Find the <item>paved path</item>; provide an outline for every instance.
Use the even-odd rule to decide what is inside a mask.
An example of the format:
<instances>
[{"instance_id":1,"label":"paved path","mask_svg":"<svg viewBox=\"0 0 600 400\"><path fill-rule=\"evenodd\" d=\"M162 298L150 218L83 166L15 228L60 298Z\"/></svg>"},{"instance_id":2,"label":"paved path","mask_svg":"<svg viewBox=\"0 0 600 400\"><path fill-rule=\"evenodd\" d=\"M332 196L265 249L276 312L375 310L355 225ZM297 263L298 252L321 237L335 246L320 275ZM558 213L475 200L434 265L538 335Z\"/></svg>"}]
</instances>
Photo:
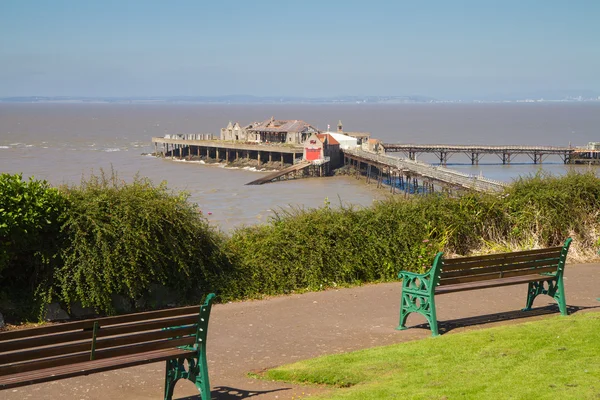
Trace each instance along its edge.
<instances>
[{"instance_id":1,"label":"paved path","mask_svg":"<svg viewBox=\"0 0 600 400\"><path fill-rule=\"evenodd\" d=\"M249 378L247 373L325 354L343 352L430 337L430 331L423 325L403 331L396 331L400 291L399 283L387 283L354 288L280 297L264 300L217 305L212 309L208 342L209 373L213 389L212 398L222 400L251 398L260 399L296 399L327 390L323 388L306 387ZM539 296L534 305L536 309L527 313L519 311L525 304L526 286L515 286L449 294L436 298L442 333L454 334L462 331L559 315L548 296ZM30 386L2 392L0 397L7 400L34 399L38 400L53 399L79 400L114 399L127 400L162 399L164 363L154 364ZM570 312L600 311L600 302L596 300L600 295L600 264L567 265L565 287ZM181 381L175 389L175 398L188 400L199 399L194 386L189 382ZM420 315L410 315L407 326L415 326L425 321Z\"/></svg>"}]
</instances>

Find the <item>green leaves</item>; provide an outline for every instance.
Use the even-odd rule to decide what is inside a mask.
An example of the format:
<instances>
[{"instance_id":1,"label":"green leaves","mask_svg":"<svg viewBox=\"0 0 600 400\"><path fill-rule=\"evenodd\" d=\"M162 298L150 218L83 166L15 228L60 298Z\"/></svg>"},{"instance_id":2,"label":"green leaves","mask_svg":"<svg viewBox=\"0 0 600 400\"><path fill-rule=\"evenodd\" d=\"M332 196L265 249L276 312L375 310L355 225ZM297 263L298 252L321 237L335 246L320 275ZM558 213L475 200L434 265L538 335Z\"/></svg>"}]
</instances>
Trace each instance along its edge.
<instances>
[{"instance_id":1,"label":"green leaves","mask_svg":"<svg viewBox=\"0 0 600 400\"><path fill-rule=\"evenodd\" d=\"M574 237L579 254L596 255L600 241L600 180L593 174L570 174L560 177L538 175L521 179L499 196L469 193L454 197L438 194L409 198L393 197L364 208L349 206L332 207L328 199L320 209L293 208L280 211L265 225L238 228L228 238L213 229L184 192L172 193L164 182L154 186L149 180L137 177L127 184L113 172L109 175L102 171L71 187L51 188L46 182L33 179L24 182L21 175L0 174L0 288L15 299L27 297L70 303L76 301L104 312L112 312L112 297L119 294L133 303L146 295L153 284L162 284L179 294L182 303L193 303L203 293L214 291L227 300L312 290L378 281L395 280L399 270L425 271L438 250L465 255L483 248L501 247L510 250L527 247L560 245L568 235Z\"/></svg>"},{"instance_id":2,"label":"green leaves","mask_svg":"<svg viewBox=\"0 0 600 400\"><path fill-rule=\"evenodd\" d=\"M107 312L112 312L112 296L116 294L124 296L133 302L146 294L151 283L163 284L177 291L182 298L207 287L214 281L213 277L220 275L219 246L221 238L200 213L196 205L187 201L188 195L181 193L171 193L164 184L155 187L149 180L137 177L130 184L120 180L114 172L108 177L103 172L98 176L92 175L78 186L62 189L72 203L63 229L70 239L62 252L64 264L56 274L61 297L67 302L80 301L83 305Z\"/></svg>"}]
</instances>

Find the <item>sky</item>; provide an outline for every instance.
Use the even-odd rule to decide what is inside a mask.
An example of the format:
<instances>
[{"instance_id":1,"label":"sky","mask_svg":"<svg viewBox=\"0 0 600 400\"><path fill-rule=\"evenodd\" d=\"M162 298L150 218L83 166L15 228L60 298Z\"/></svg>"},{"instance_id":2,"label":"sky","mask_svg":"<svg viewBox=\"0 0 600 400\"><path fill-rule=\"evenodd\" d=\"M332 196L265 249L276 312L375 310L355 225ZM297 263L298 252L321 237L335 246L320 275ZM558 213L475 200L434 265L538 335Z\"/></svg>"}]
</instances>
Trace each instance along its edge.
<instances>
[{"instance_id":1,"label":"sky","mask_svg":"<svg viewBox=\"0 0 600 400\"><path fill-rule=\"evenodd\" d=\"M346 95L420 95L443 99L482 98L493 96L528 95L588 91L600 94L600 0L481 0L475 1L447 0L363 0L301 0L294 1L238 0L0 0L0 97L19 96L202 96L235 95L324 97Z\"/></svg>"}]
</instances>

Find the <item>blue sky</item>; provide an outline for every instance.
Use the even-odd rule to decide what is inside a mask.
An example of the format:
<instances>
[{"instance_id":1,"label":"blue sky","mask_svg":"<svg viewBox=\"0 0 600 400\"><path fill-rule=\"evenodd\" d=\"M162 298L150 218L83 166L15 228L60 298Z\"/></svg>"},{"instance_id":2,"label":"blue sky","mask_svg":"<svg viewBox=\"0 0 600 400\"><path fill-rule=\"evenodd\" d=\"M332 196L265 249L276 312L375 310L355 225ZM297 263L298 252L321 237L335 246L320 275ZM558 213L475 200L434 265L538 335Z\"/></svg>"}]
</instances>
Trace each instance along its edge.
<instances>
[{"instance_id":1,"label":"blue sky","mask_svg":"<svg viewBox=\"0 0 600 400\"><path fill-rule=\"evenodd\" d=\"M344 1L160 0L0 0L0 96L200 96L242 94L262 96L408 95L417 94L442 98L468 98L520 93L529 94L585 90L600 92L600 0L407 1Z\"/></svg>"}]
</instances>

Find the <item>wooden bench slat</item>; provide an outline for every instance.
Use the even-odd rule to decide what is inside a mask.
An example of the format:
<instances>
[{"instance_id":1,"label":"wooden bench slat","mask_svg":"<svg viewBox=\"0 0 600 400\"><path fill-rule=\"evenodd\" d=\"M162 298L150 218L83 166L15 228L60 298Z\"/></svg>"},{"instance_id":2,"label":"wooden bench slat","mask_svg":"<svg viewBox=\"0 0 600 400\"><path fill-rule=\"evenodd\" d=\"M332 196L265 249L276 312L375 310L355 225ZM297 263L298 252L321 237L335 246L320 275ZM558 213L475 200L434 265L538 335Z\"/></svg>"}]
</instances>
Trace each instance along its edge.
<instances>
[{"instance_id":1,"label":"wooden bench slat","mask_svg":"<svg viewBox=\"0 0 600 400\"><path fill-rule=\"evenodd\" d=\"M33 361L19 363L11 365L5 365L0 368L0 376L24 373L29 371L54 367L85 362L90 360L90 351L86 351L88 352L73 355L63 356Z\"/></svg>"},{"instance_id":2,"label":"wooden bench slat","mask_svg":"<svg viewBox=\"0 0 600 400\"><path fill-rule=\"evenodd\" d=\"M163 360L180 360L174 363L167 363L165 377L165 398L171 400L173 388L178 379L186 379L192 382L200 392L203 399L210 397L210 382L207 368L206 351L206 340L211 308L216 296L210 292L202 305L80 321L10 332L0 335L0 391L11 388L133 366ZM188 363L184 365L184 359L189 359Z\"/></svg>"},{"instance_id":3,"label":"wooden bench slat","mask_svg":"<svg viewBox=\"0 0 600 400\"><path fill-rule=\"evenodd\" d=\"M128 324L111 326L100 328L97 333L97 338L129 333L146 331L151 330L174 326L196 324L198 320L198 312L194 315L186 315L173 318L156 319ZM73 342L92 338L92 330L81 330L77 331L50 335L37 336L29 338L24 338L0 342L0 352L5 352L38 347L54 344Z\"/></svg>"},{"instance_id":4,"label":"wooden bench slat","mask_svg":"<svg viewBox=\"0 0 600 400\"><path fill-rule=\"evenodd\" d=\"M146 343L140 345L119 347L95 351L95 358L97 360L135 354L139 354L156 350L166 349L181 346L191 345L195 343L195 337L189 336L183 338L168 340L164 340ZM49 358L33 361L22 362L15 364L0 367L0 376L21 373L34 370L44 369L57 366L61 366L80 363L90 361L91 351L73 355Z\"/></svg>"},{"instance_id":5,"label":"wooden bench slat","mask_svg":"<svg viewBox=\"0 0 600 400\"><path fill-rule=\"evenodd\" d=\"M82 341L77 343L65 344L54 346L43 347L31 350L15 352L8 352L0 354L0 365L4 364L20 362L63 355L80 353L90 351L92 346L92 337L91 332L85 332L89 334L89 340ZM123 345L147 342L159 339L169 338L175 336L195 334L197 327L193 325L190 327L168 330L163 330L147 333L140 333L121 336L105 339L96 339L96 350Z\"/></svg>"},{"instance_id":6,"label":"wooden bench slat","mask_svg":"<svg viewBox=\"0 0 600 400\"><path fill-rule=\"evenodd\" d=\"M150 351L183 346L187 346L195 344L196 340L195 336L189 336L187 337L164 340L140 344L100 350L96 351L95 356L96 359L102 359L146 352Z\"/></svg>"},{"instance_id":7,"label":"wooden bench slat","mask_svg":"<svg viewBox=\"0 0 600 400\"><path fill-rule=\"evenodd\" d=\"M448 264L444 259L442 263L442 269L446 271L450 271L466 269L474 267L493 266L493 265L506 264L520 262L532 261L546 259L553 259L557 260L560 259L560 252L554 252L541 255L528 255L517 257L503 257L480 261L469 261L458 263L452 263Z\"/></svg>"},{"instance_id":8,"label":"wooden bench slat","mask_svg":"<svg viewBox=\"0 0 600 400\"><path fill-rule=\"evenodd\" d=\"M185 336L194 335L197 330L197 326L189 326L186 327L175 329L162 330L151 332L140 333L122 336L99 340L96 341L96 351L108 348L153 341L160 339L164 339L173 338L179 336Z\"/></svg>"},{"instance_id":9,"label":"wooden bench slat","mask_svg":"<svg viewBox=\"0 0 600 400\"><path fill-rule=\"evenodd\" d=\"M504 272L502 278L499 273L481 274L481 275L461 277L445 279L442 284L440 281L440 286L450 285L462 283L476 282L480 281L493 280L498 280L504 278L514 277L517 276L532 275L532 273L538 274L546 272L555 272L557 268L554 265L549 267L539 268L534 269L522 270L510 271L505 273ZM540 275L540 280L543 280L543 276Z\"/></svg>"},{"instance_id":10,"label":"wooden bench slat","mask_svg":"<svg viewBox=\"0 0 600 400\"><path fill-rule=\"evenodd\" d=\"M543 267L552 266L557 267L560 259L543 259L545 260L530 261L519 263L477 267L473 267L468 269L454 270L447 272L442 268L440 275L442 281L445 279L453 277L472 276L489 273L525 269L539 268Z\"/></svg>"},{"instance_id":11,"label":"wooden bench slat","mask_svg":"<svg viewBox=\"0 0 600 400\"><path fill-rule=\"evenodd\" d=\"M189 315L193 314L198 315L200 307L197 306L184 307L137 313L110 317L105 317L80 321L70 322L28 329L16 330L0 333L0 342L7 340L64 332L73 331L84 329L92 329L95 321L98 321L100 327L154 319L173 317L183 315Z\"/></svg>"},{"instance_id":12,"label":"wooden bench slat","mask_svg":"<svg viewBox=\"0 0 600 400\"><path fill-rule=\"evenodd\" d=\"M194 356L195 352L179 349L169 349L165 350L161 350L117 358L89 361L68 365L27 372L17 375L0 377L0 390L20 387L32 384L45 382L85 375L92 373L112 370L116 366L129 367L162 361L175 358Z\"/></svg>"},{"instance_id":13,"label":"wooden bench slat","mask_svg":"<svg viewBox=\"0 0 600 400\"><path fill-rule=\"evenodd\" d=\"M537 275L528 275L505 278L495 280L481 281L474 283L461 283L452 285L440 286L436 288L435 293L437 295L456 292L472 290L489 288L506 286L525 283L549 280L553 278L550 276L545 276L535 274Z\"/></svg>"},{"instance_id":14,"label":"wooden bench slat","mask_svg":"<svg viewBox=\"0 0 600 400\"><path fill-rule=\"evenodd\" d=\"M467 263L474 262L498 259L514 258L518 258L523 256L534 255L552 254L556 254L560 255L562 249L561 245L557 247L553 247L541 249L523 251L508 253L500 253L487 255L467 257L452 258L444 259L443 261L444 265L448 266Z\"/></svg>"}]
</instances>

